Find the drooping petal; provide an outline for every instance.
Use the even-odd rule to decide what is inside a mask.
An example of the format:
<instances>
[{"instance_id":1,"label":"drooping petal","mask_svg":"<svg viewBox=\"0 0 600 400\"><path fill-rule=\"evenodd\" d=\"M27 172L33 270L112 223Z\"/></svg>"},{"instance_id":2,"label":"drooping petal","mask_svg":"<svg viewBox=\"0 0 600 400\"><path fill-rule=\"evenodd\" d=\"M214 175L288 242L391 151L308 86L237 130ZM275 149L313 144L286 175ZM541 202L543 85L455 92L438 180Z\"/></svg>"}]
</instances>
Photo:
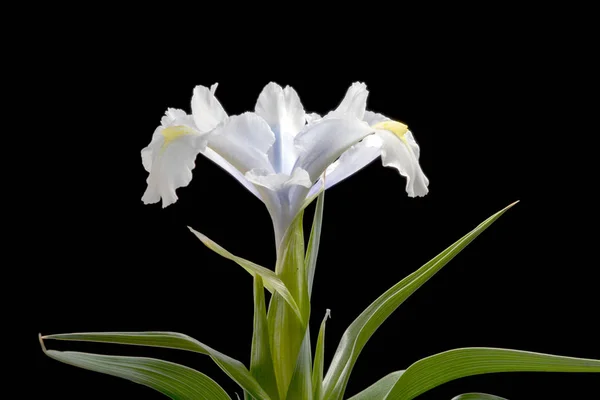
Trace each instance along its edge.
<instances>
[{"instance_id":1,"label":"drooping petal","mask_svg":"<svg viewBox=\"0 0 600 400\"><path fill-rule=\"evenodd\" d=\"M380 137L375 135L369 135L361 141L352 146L341 155L341 157L328 167L324 175L310 190L308 197L317 193L322 187L324 181L326 189L331 187L345 179L366 166L381 155L381 148L383 143Z\"/></svg>"},{"instance_id":2,"label":"drooping petal","mask_svg":"<svg viewBox=\"0 0 600 400\"><path fill-rule=\"evenodd\" d=\"M366 103L368 95L368 91L365 84L360 82L356 82L351 85L342 101L336 110L327 115L332 116L351 115L363 121L363 118L365 113Z\"/></svg>"},{"instance_id":3,"label":"drooping petal","mask_svg":"<svg viewBox=\"0 0 600 400\"><path fill-rule=\"evenodd\" d=\"M419 147L411 132L407 131L401 137L387 130L377 130L376 134L382 139L383 143L381 154L383 166L390 166L395 168L407 179L406 186L406 191L410 197L423 196L427 194L429 181L425 175L419 163Z\"/></svg>"},{"instance_id":4,"label":"drooping petal","mask_svg":"<svg viewBox=\"0 0 600 400\"><path fill-rule=\"evenodd\" d=\"M147 180L148 186L141 200L146 204L156 203L162 199L162 204L164 208L177 200L176 189L188 185L192 178L192 171L195 166L196 155L205 148L206 140L196 129L190 116L181 110L169 109L161 121L162 125L156 129L151 142L141 153L143 166L149 173Z\"/></svg>"},{"instance_id":5,"label":"drooping petal","mask_svg":"<svg viewBox=\"0 0 600 400\"><path fill-rule=\"evenodd\" d=\"M297 150L294 145L294 138L298 132L302 129L305 124L305 112L298 95L294 89L288 86L284 88L275 83L271 82L264 88L259 97L255 107L256 114L264 119L269 125L275 136L275 141L268 153L269 158L276 172L280 172L289 174L297 157Z\"/></svg>"},{"instance_id":6,"label":"drooping petal","mask_svg":"<svg viewBox=\"0 0 600 400\"><path fill-rule=\"evenodd\" d=\"M348 116L343 118L327 117L322 119L312 124L306 126L302 132L298 134L295 140L295 144L300 150L300 154L294 168L302 168L308 172L312 182L316 181L329 165L333 163L338 157L350 147L374 131L368 124L352 116Z\"/></svg>"},{"instance_id":7,"label":"drooping petal","mask_svg":"<svg viewBox=\"0 0 600 400\"><path fill-rule=\"evenodd\" d=\"M207 136L208 140L208 147L213 150L225 160L243 174L252 169L258 168L267 170L270 172L275 172L270 162L267 154L275 140L275 136L271 129L265 120L253 113L248 112L241 115L228 118L226 122L213 131Z\"/></svg>"},{"instance_id":8,"label":"drooping petal","mask_svg":"<svg viewBox=\"0 0 600 400\"><path fill-rule=\"evenodd\" d=\"M199 85L194 88L191 106L193 118L197 129L201 132L207 132L215 128L227 118L227 114L220 103L214 95L218 84L216 83L211 86L210 91L207 87Z\"/></svg>"}]
</instances>

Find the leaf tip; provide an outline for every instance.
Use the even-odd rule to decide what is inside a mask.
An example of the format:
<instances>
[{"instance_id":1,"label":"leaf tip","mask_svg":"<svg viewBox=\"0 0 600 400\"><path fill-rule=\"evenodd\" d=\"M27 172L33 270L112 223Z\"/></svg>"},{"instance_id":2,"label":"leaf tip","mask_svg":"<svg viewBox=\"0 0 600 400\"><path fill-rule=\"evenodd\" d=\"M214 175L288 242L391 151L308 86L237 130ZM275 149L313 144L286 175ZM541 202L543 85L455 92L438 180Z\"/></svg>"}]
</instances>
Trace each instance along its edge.
<instances>
[{"instance_id":1,"label":"leaf tip","mask_svg":"<svg viewBox=\"0 0 600 400\"><path fill-rule=\"evenodd\" d=\"M331 318L331 311L330 309L326 309L325 317L325 321L326 320Z\"/></svg>"},{"instance_id":2,"label":"leaf tip","mask_svg":"<svg viewBox=\"0 0 600 400\"><path fill-rule=\"evenodd\" d=\"M43 340L45 337L46 336L42 336L41 333L38 333L38 338L42 349L44 353L47 353L47 350L43 341Z\"/></svg>"}]
</instances>

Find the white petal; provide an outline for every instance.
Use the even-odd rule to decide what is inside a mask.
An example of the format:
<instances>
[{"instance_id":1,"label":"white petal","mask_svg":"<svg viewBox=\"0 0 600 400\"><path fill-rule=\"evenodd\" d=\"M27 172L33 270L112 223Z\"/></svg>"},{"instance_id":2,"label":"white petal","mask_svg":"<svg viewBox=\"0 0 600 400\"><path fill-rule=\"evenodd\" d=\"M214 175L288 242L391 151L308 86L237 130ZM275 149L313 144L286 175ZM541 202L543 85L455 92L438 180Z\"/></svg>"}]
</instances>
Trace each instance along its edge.
<instances>
[{"instance_id":1,"label":"white petal","mask_svg":"<svg viewBox=\"0 0 600 400\"><path fill-rule=\"evenodd\" d=\"M364 117L368 92L364 83L356 82L351 85L342 101L335 111L333 111L329 116L352 115L362 121Z\"/></svg>"},{"instance_id":2,"label":"white petal","mask_svg":"<svg viewBox=\"0 0 600 400\"><path fill-rule=\"evenodd\" d=\"M312 196L320 190L323 184L322 182L324 178L326 188L329 188L342 181L366 166L381 155L382 139L375 135L369 135L364 139L351 147L342 154L338 160L337 160L327 168L323 178L320 179L310 190L308 197Z\"/></svg>"},{"instance_id":3,"label":"white petal","mask_svg":"<svg viewBox=\"0 0 600 400\"><path fill-rule=\"evenodd\" d=\"M294 89L288 86L284 89L275 83L271 82L264 88L259 97L255 107L255 112L268 123L275 135L275 141L268 154L270 160L276 172L290 173L297 156L297 151L294 145L294 138L298 132L302 129L305 124L305 113L297 93Z\"/></svg>"},{"instance_id":4,"label":"white petal","mask_svg":"<svg viewBox=\"0 0 600 400\"><path fill-rule=\"evenodd\" d=\"M207 147L202 153L205 157L209 159L222 168L231 175L247 189L256 196L260 199L260 195L252 183L248 181L244 175L222 157L213 150Z\"/></svg>"},{"instance_id":5,"label":"white petal","mask_svg":"<svg viewBox=\"0 0 600 400\"><path fill-rule=\"evenodd\" d=\"M378 123L386 121L390 121L391 119L381 114L373 112L367 110L364 114L363 120L369 124L371 126L372 126Z\"/></svg>"},{"instance_id":6,"label":"white petal","mask_svg":"<svg viewBox=\"0 0 600 400\"><path fill-rule=\"evenodd\" d=\"M322 118L321 117L319 114L315 113L306 113L305 115L306 123L309 124L310 124Z\"/></svg>"},{"instance_id":7,"label":"white petal","mask_svg":"<svg viewBox=\"0 0 600 400\"><path fill-rule=\"evenodd\" d=\"M275 136L265 120L253 113L248 112L238 116L232 116L222 125L213 131L208 136L208 146L239 171L244 174L248 171L255 168L260 168L275 172L269 160L267 154L275 140Z\"/></svg>"},{"instance_id":8,"label":"white petal","mask_svg":"<svg viewBox=\"0 0 600 400\"><path fill-rule=\"evenodd\" d=\"M218 84L213 84L210 90L204 86L195 86L194 93L192 99L192 113L195 124L197 128L200 132L208 132L216 127L227 118L227 114L219 102L214 95L214 93Z\"/></svg>"},{"instance_id":9,"label":"white petal","mask_svg":"<svg viewBox=\"0 0 600 400\"><path fill-rule=\"evenodd\" d=\"M304 186L306 188L313 186L308 173L308 172L300 168L298 168L293 171L292 175L281 173L272 173L267 170L261 169L255 169L248 171L245 175L248 180L256 185L262 186L273 191L280 191L289 187L296 185Z\"/></svg>"},{"instance_id":10,"label":"white petal","mask_svg":"<svg viewBox=\"0 0 600 400\"><path fill-rule=\"evenodd\" d=\"M142 151L143 156L149 161L150 173L147 180L148 186L141 200L146 204L158 202L162 198L163 208L175 202L178 198L176 194L176 189L187 186L190 182L192 178L192 171L195 166L195 160L196 156L200 150L200 146L198 145L199 137L193 134L185 134L167 143L165 140L153 140L149 146Z\"/></svg>"},{"instance_id":11,"label":"white petal","mask_svg":"<svg viewBox=\"0 0 600 400\"><path fill-rule=\"evenodd\" d=\"M305 170L309 173L312 182L315 182L330 164L334 162L338 157L350 147L375 131L369 125L362 121L350 116L351 117L339 118L327 117L306 127L295 139L295 144L301 151L299 158L295 165L295 169L299 167Z\"/></svg>"},{"instance_id":12,"label":"white petal","mask_svg":"<svg viewBox=\"0 0 600 400\"><path fill-rule=\"evenodd\" d=\"M419 157L419 147L410 131L406 132L403 136L403 140L393 133L386 130L379 130L375 133L383 140L382 153L382 162L384 166L391 166L395 168L407 179L406 190L410 197L423 196L427 194L429 181L422 170L418 161Z\"/></svg>"}]
</instances>

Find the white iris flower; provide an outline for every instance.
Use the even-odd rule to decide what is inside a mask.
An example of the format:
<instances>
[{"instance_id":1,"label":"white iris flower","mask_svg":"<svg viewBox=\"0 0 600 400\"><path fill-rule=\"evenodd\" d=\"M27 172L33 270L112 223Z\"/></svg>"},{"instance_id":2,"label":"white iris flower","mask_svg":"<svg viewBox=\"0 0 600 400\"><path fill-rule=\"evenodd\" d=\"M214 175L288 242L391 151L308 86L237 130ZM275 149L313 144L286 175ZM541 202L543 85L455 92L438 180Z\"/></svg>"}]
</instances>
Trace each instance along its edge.
<instances>
[{"instance_id":1,"label":"white iris flower","mask_svg":"<svg viewBox=\"0 0 600 400\"><path fill-rule=\"evenodd\" d=\"M154 134L151 143L142 150L143 165L149 173L147 189L142 198L145 204L161 201L164 208L177 200L176 189L188 185L191 180L197 154L202 154L226 170L252 193L265 203L273 221L277 243L281 240L286 230L305 202L321 189L330 187L358 171L381 155L383 165L395 167L407 180L406 191L410 197L423 196L428 192L428 181L419 164L419 147L406 125L366 110L368 92L364 83L353 83L338 107L323 117L313 113L306 113L295 90L289 86L284 88L270 82L260 94L254 111L229 117L215 96L216 84L209 89L198 85L194 90L191 116L181 110L169 109Z\"/></svg>"}]
</instances>

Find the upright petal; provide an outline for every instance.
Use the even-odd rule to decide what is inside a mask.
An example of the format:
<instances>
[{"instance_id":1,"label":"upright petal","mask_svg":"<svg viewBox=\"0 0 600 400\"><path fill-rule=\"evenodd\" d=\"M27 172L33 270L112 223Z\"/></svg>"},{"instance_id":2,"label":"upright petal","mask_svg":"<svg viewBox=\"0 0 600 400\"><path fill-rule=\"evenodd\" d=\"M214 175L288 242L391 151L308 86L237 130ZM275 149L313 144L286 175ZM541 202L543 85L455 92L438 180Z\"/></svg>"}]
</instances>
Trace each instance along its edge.
<instances>
[{"instance_id":1,"label":"upright petal","mask_svg":"<svg viewBox=\"0 0 600 400\"><path fill-rule=\"evenodd\" d=\"M194 90L191 105L193 118L197 129L201 132L207 132L215 128L227 118L227 114L214 94L218 85L217 82L211 86L210 90L204 86L196 86Z\"/></svg>"},{"instance_id":2,"label":"upright petal","mask_svg":"<svg viewBox=\"0 0 600 400\"><path fill-rule=\"evenodd\" d=\"M368 91L365 84L360 82L356 82L351 85L342 101L335 111L330 113L330 116L352 115L362 121L365 113L366 103L368 95Z\"/></svg>"},{"instance_id":3,"label":"upright petal","mask_svg":"<svg viewBox=\"0 0 600 400\"><path fill-rule=\"evenodd\" d=\"M276 83L271 82L264 88L259 97L255 107L255 112L267 122L275 135L275 141L268 154L275 171L289 174L297 157L297 150L294 145L294 138L298 132L302 129L305 124L305 114L304 109L295 90L287 85L284 89Z\"/></svg>"},{"instance_id":4,"label":"upright petal","mask_svg":"<svg viewBox=\"0 0 600 400\"><path fill-rule=\"evenodd\" d=\"M146 204L155 203L162 199L163 208L177 201L176 189L188 185L192 178L192 171L195 166L195 160L197 153L204 149L206 143L205 139L195 128L190 117L181 110L169 109L162 121L162 125L156 129L151 142L141 153L143 166L149 173L147 180L148 186L141 200Z\"/></svg>"},{"instance_id":5,"label":"upright petal","mask_svg":"<svg viewBox=\"0 0 600 400\"><path fill-rule=\"evenodd\" d=\"M267 170L270 172L275 172L270 162L267 154L275 140L275 136L269 126L264 119L253 113L248 112L238 116L232 116L222 125L207 135L208 141L208 147L212 149L230 164L243 174L252 169L258 168Z\"/></svg>"},{"instance_id":6,"label":"upright petal","mask_svg":"<svg viewBox=\"0 0 600 400\"><path fill-rule=\"evenodd\" d=\"M376 134L383 140L382 153L382 162L384 166L390 166L395 168L407 179L406 190L410 197L425 196L428 192L428 188L429 180L425 175L419 163L419 147L410 131L406 131L401 137L392 132L387 130L377 130Z\"/></svg>"}]
</instances>

